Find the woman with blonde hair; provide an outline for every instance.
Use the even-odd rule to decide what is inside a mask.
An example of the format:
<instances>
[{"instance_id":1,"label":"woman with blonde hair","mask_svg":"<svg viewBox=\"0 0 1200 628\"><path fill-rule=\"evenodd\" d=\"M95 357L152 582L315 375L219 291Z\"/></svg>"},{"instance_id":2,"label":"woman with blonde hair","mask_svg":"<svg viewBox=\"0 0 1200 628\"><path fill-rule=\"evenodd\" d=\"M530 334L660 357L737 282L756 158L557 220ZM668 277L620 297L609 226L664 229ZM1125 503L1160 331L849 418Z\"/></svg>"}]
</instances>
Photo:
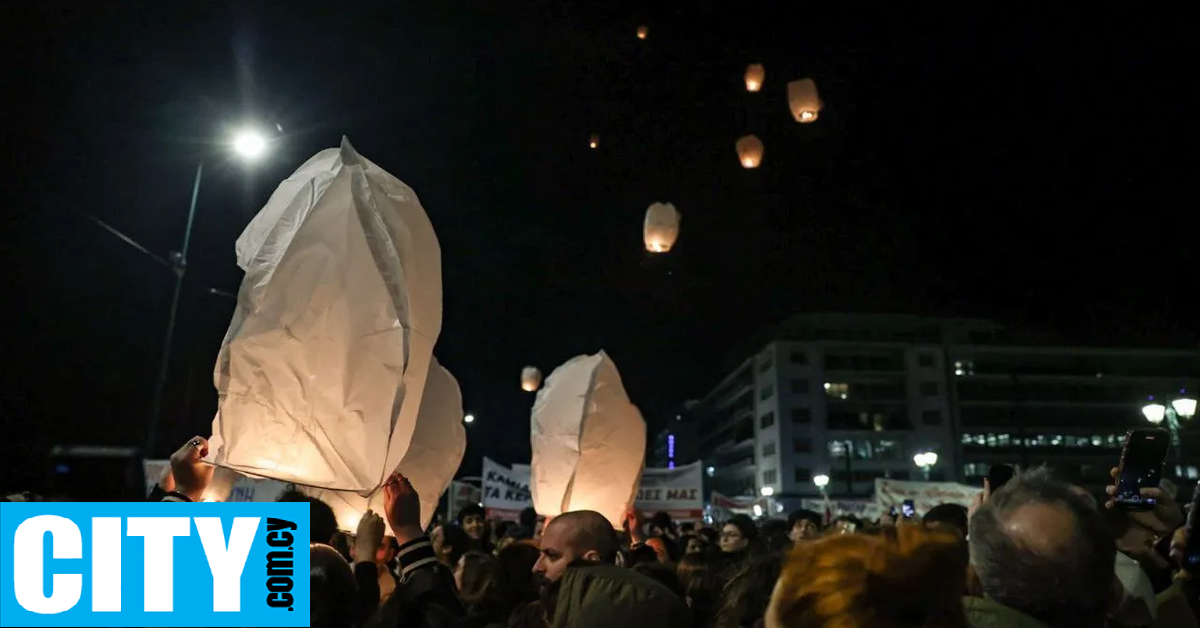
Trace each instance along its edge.
<instances>
[{"instance_id":1,"label":"woman with blonde hair","mask_svg":"<svg viewBox=\"0 0 1200 628\"><path fill-rule=\"evenodd\" d=\"M962 598L965 592L966 558L960 550L961 540L951 532L917 526L900 526L886 529L878 535L839 535L796 546L787 559L773 593L765 618L767 628L966 628Z\"/></svg>"}]
</instances>

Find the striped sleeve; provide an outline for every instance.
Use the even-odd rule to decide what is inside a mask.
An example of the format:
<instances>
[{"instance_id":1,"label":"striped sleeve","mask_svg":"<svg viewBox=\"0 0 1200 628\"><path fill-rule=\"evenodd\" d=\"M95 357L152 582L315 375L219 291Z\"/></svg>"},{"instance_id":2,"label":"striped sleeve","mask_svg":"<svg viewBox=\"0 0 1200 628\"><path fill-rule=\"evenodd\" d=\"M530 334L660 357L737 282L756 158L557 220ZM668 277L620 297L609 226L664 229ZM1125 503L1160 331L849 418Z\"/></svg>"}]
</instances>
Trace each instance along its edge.
<instances>
[{"instance_id":1,"label":"striped sleeve","mask_svg":"<svg viewBox=\"0 0 1200 628\"><path fill-rule=\"evenodd\" d=\"M401 546L397 554L402 580L407 580L408 576L416 570L439 563L431 543L427 537L422 536Z\"/></svg>"}]
</instances>

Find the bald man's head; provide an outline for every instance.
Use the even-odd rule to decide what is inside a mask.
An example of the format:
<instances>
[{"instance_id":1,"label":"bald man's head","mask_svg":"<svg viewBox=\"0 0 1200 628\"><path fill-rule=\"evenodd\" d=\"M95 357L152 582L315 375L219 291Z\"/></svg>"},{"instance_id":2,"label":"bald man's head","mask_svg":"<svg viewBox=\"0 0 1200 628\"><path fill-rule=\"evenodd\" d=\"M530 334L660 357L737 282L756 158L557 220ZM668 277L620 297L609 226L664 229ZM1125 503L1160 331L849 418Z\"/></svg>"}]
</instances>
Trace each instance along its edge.
<instances>
[{"instance_id":1,"label":"bald man's head","mask_svg":"<svg viewBox=\"0 0 1200 628\"><path fill-rule=\"evenodd\" d=\"M573 511L557 516L547 525L541 539L541 554L533 570L547 580L554 581L559 579L571 563L582 561L610 564L614 562L618 548L617 538L611 523L602 515L593 511Z\"/></svg>"},{"instance_id":2,"label":"bald man's head","mask_svg":"<svg viewBox=\"0 0 1200 628\"><path fill-rule=\"evenodd\" d=\"M1115 562L1115 544L1092 500L1068 484L1054 480L1046 469L1036 469L1016 476L979 508L969 523L971 562L987 597L1057 628L1099 626L1104 623Z\"/></svg>"}]
</instances>

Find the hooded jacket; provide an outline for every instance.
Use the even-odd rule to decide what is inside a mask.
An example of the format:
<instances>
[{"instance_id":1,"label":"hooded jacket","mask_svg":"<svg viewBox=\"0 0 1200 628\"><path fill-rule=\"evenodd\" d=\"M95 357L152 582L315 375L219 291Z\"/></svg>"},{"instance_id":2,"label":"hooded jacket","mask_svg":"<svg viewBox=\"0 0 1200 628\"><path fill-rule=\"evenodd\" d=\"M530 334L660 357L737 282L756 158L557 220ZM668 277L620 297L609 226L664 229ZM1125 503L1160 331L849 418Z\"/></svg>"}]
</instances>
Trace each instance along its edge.
<instances>
[{"instance_id":1,"label":"hooded jacket","mask_svg":"<svg viewBox=\"0 0 1200 628\"><path fill-rule=\"evenodd\" d=\"M551 628L603 628L645 626L660 628L690 628L692 622L690 610L681 598L661 584L632 570L614 565L597 565L568 569L562 579Z\"/></svg>"}]
</instances>

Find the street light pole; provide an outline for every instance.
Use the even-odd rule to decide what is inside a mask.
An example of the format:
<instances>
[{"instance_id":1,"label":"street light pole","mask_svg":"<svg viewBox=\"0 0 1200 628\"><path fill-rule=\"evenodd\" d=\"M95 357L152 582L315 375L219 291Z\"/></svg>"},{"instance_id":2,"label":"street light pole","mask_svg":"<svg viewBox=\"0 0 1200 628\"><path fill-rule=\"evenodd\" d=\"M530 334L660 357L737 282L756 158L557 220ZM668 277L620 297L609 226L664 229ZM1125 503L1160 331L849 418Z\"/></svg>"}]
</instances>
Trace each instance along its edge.
<instances>
[{"instance_id":1,"label":"street light pole","mask_svg":"<svg viewBox=\"0 0 1200 628\"><path fill-rule=\"evenodd\" d=\"M146 435L145 456L153 455L155 445L156 429L160 416L164 393L169 373L169 365L177 313L187 266L187 259L197 203L198 195L203 173L203 161L197 166L189 210L181 249L178 254L172 256L173 270L176 276L176 281L163 345L159 372L155 392L153 408Z\"/></svg>"},{"instance_id":2,"label":"street light pole","mask_svg":"<svg viewBox=\"0 0 1200 628\"><path fill-rule=\"evenodd\" d=\"M1154 397L1150 396L1150 403L1142 408L1143 415L1150 422L1157 425L1166 420L1175 454L1175 465L1182 465L1183 451L1180 433L1181 423L1180 418L1191 419L1195 414L1197 402L1193 397L1180 397L1165 405L1154 401ZM1186 394L1186 390L1181 390L1180 394Z\"/></svg>"}]
</instances>

